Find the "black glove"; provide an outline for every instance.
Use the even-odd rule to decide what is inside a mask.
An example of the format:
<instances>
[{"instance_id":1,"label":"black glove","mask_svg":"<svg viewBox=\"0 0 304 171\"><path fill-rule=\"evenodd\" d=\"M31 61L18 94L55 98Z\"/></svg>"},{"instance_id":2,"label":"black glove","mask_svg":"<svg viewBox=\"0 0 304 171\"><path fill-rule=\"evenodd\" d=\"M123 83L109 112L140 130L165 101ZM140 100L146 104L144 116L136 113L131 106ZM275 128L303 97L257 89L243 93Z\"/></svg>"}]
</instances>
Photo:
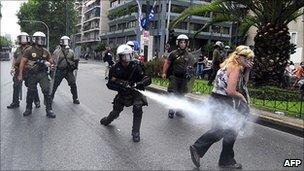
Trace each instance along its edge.
<instances>
[{"instance_id":1,"label":"black glove","mask_svg":"<svg viewBox=\"0 0 304 171\"><path fill-rule=\"evenodd\" d=\"M139 90L144 90L145 87L142 82L139 82L135 84L135 88Z\"/></svg>"},{"instance_id":2,"label":"black glove","mask_svg":"<svg viewBox=\"0 0 304 171\"><path fill-rule=\"evenodd\" d=\"M188 81L189 80L192 78L193 74L193 70L191 66L188 66L186 72L185 77Z\"/></svg>"},{"instance_id":3,"label":"black glove","mask_svg":"<svg viewBox=\"0 0 304 171\"><path fill-rule=\"evenodd\" d=\"M131 87L129 82L127 81L120 81L120 85L124 87L125 88L130 88Z\"/></svg>"}]
</instances>

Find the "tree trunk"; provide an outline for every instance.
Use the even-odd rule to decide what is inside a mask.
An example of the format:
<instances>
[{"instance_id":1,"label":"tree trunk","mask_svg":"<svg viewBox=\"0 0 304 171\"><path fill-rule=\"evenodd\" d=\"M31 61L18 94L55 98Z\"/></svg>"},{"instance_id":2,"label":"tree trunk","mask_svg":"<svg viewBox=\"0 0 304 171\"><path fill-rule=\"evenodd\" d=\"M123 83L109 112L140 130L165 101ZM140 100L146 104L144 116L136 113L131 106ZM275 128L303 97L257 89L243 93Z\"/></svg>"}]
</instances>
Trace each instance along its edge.
<instances>
[{"instance_id":1,"label":"tree trunk","mask_svg":"<svg viewBox=\"0 0 304 171\"><path fill-rule=\"evenodd\" d=\"M290 55L293 50L294 46L290 42L290 37L287 26L275 27L269 23L261 28L257 31L257 34L254 39L255 43L254 49L255 55L253 71L253 77L254 83L258 86L267 85L271 85L280 86L282 82L283 74L288 61L290 59Z\"/></svg>"}]
</instances>

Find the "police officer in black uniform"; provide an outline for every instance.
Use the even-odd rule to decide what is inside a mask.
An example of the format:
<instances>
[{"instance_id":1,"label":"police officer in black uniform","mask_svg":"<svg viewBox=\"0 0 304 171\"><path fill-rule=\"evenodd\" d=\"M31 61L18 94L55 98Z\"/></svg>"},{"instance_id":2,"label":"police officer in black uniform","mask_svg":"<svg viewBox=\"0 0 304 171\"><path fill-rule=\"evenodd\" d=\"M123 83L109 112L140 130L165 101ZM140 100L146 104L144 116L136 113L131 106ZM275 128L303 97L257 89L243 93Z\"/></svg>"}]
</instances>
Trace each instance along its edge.
<instances>
[{"instance_id":1,"label":"police officer in black uniform","mask_svg":"<svg viewBox=\"0 0 304 171\"><path fill-rule=\"evenodd\" d=\"M106 126L119 116L124 107L133 106L133 119L132 136L134 142L140 142L140 127L143 113L142 106L148 106L147 99L140 93L135 89L144 90L146 86L151 85L151 78L145 75L144 67L142 63L132 60L133 56L133 49L129 46L124 44L117 47L117 54L119 57L119 61L110 69L109 76L109 80L106 86L110 89L118 92L114 99L113 104L113 109L108 116L101 119L100 122L102 125Z\"/></svg>"}]
</instances>

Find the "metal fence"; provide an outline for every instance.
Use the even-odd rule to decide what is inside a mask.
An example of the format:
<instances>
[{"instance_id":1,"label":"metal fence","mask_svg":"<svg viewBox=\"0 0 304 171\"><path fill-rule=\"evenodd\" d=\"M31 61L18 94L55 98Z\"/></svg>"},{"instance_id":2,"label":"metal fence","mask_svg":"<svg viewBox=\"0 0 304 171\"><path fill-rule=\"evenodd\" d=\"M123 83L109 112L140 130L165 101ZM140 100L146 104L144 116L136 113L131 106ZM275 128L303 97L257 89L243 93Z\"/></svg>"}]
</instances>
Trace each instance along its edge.
<instances>
[{"instance_id":1,"label":"metal fence","mask_svg":"<svg viewBox=\"0 0 304 171\"><path fill-rule=\"evenodd\" d=\"M249 87L250 101L251 105L257 108L267 110L274 112L278 114L282 114L292 116L299 118L304 118L304 92L301 93L299 90L286 90L273 87L267 87L261 88ZM192 93L199 94L211 94L212 86L207 85L207 81L201 80L195 80L192 89ZM163 80L159 78L154 78L153 83L161 86L168 87L168 80Z\"/></svg>"}]
</instances>

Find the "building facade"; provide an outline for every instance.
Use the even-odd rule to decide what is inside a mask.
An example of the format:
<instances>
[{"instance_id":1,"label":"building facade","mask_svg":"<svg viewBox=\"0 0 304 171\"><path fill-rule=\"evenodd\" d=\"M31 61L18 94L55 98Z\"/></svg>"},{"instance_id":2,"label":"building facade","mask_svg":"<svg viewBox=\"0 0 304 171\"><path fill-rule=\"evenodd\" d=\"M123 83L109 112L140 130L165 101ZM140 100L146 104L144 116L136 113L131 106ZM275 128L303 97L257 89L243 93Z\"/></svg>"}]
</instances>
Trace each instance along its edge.
<instances>
[{"instance_id":1,"label":"building facade","mask_svg":"<svg viewBox=\"0 0 304 171\"><path fill-rule=\"evenodd\" d=\"M77 24L76 26L77 30L75 36L74 34L75 47L76 51L88 51L92 50L95 46L97 46L100 41L100 34L101 34L108 31L108 23L107 14L109 5L109 1L105 0L83 0L76 2L76 9L78 12Z\"/></svg>"},{"instance_id":2,"label":"building facade","mask_svg":"<svg viewBox=\"0 0 304 171\"><path fill-rule=\"evenodd\" d=\"M169 31L168 30L170 21L176 18L185 9L191 6L210 2L210 0L158 0L154 1L150 0L110 0L108 15L108 19L109 31L100 34L100 41L105 44L114 47L120 44L125 43L130 40L140 42L141 53L145 53L147 51L148 60L155 56L159 56L163 54L165 45L168 40ZM193 39L194 34L208 21L211 20L212 15L211 13L200 16L192 16L188 18L188 20L181 23L174 28L174 37L176 37L180 34L186 34L190 39L190 47L192 50L201 48L208 43L212 43L219 40L229 43L232 39L232 23L224 23L211 26L199 33L197 37ZM140 29L138 8L141 7L143 16L147 16L148 10L155 4L155 16L149 28L146 32Z\"/></svg>"},{"instance_id":3,"label":"building facade","mask_svg":"<svg viewBox=\"0 0 304 171\"><path fill-rule=\"evenodd\" d=\"M296 21L293 21L288 24L289 32L290 32L291 42L292 43L296 45L296 53L295 53L290 56L290 60L294 62L295 64L299 64L299 63L304 61L304 14L296 19ZM254 38L256 34L257 28L253 27L249 30L246 44L249 45L254 45Z\"/></svg>"}]
</instances>

